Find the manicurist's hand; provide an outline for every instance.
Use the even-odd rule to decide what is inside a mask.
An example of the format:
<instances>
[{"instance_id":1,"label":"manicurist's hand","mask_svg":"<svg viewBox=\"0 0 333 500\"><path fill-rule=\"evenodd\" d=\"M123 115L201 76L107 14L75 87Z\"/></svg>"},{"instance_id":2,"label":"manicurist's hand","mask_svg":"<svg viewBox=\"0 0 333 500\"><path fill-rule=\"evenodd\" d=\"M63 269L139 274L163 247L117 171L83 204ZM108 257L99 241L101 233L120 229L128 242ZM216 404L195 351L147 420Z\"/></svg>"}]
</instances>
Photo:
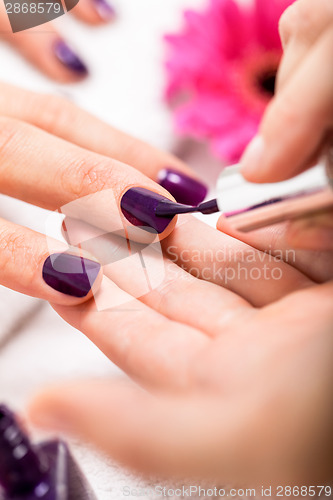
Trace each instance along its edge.
<instances>
[{"instance_id":1,"label":"manicurist's hand","mask_svg":"<svg viewBox=\"0 0 333 500\"><path fill-rule=\"evenodd\" d=\"M156 246L132 247L132 259L114 261L107 267L97 302L107 304L108 309L98 308L93 300L74 308L54 307L63 318L86 334L105 354L145 389L109 380L75 383L49 389L35 399L30 408L31 419L42 427L77 435L97 446L112 457L149 475L205 478L216 484L280 484L285 485L326 484L330 477L333 456L332 415L332 343L333 311L332 260L324 252L319 260L314 252L293 252L273 235L269 243L269 235L257 236L255 247L213 229L191 217L181 219L172 234L163 241L164 263L161 274L160 255ZM119 240L105 235L99 239L96 256L101 259L106 255L121 254ZM73 225L73 236L88 240L90 228ZM155 286L144 292L147 277Z\"/></svg>"},{"instance_id":2,"label":"manicurist's hand","mask_svg":"<svg viewBox=\"0 0 333 500\"><path fill-rule=\"evenodd\" d=\"M193 176L187 167L177 160L119 132L64 100L57 97L33 94L1 83L0 88L0 192L4 194L53 211L57 210L75 219L81 219L100 228L101 232L114 232L127 238L129 232L132 239L163 239L173 230L176 220L154 217L154 207L165 196L172 199L171 195L147 176L166 184L169 190L182 188L183 194L193 195L193 187L203 187ZM42 298L57 304L72 305L91 297L92 289L99 286L101 279L100 265L90 253L83 252L0 218L0 284L26 294Z\"/></svg>"},{"instance_id":3,"label":"manicurist's hand","mask_svg":"<svg viewBox=\"0 0 333 500\"><path fill-rule=\"evenodd\" d=\"M13 33L5 7L5 3L12 15L21 16L17 11L17 7L22 8L23 4L18 3L13 0L0 3L0 39L10 44L41 71L49 77L57 81L65 83L76 82L88 76L89 70L83 56L78 53L76 48L73 47L70 41L66 39L57 31L52 22L23 31ZM115 11L111 4L106 0L80 0L72 11L73 15L78 19L90 25L103 25L113 21L116 15ZM36 0L35 5L32 1L32 6L39 7L38 0ZM45 9L49 8L51 4L45 4ZM27 5L31 5L29 1ZM33 17L33 13L29 16Z\"/></svg>"},{"instance_id":4,"label":"manicurist's hand","mask_svg":"<svg viewBox=\"0 0 333 500\"><path fill-rule=\"evenodd\" d=\"M294 176L315 163L320 153L328 146L333 147L333 69L332 61L333 49L333 2L329 0L297 0L285 11L280 22L280 31L284 54L278 74L276 95L269 106L261 124L258 136L252 141L241 161L244 176L249 180L255 182L275 182ZM289 242L298 247L333 249L333 212L315 217L310 217L291 224L289 230Z\"/></svg>"}]
</instances>

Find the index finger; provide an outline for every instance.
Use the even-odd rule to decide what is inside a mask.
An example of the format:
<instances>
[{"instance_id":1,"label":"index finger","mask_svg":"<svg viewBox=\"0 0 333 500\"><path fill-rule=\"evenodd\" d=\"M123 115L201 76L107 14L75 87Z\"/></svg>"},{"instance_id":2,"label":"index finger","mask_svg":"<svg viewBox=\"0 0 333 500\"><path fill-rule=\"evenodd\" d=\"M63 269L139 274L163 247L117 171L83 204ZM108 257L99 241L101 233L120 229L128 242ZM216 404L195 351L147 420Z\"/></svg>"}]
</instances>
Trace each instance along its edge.
<instances>
[{"instance_id":1,"label":"index finger","mask_svg":"<svg viewBox=\"0 0 333 500\"><path fill-rule=\"evenodd\" d=\"M50 210L57 210L78 219L82 219L100 228L105 232L117 232L127 237L131 232L131 239L142 241L153 241L156 234L162 239L173 230L177 218L156 218L154 208L162 198L172 199L168 192L132 167L111 159L88 151L46 133L30 125L7 118L0 118L0 191L5 194Z\"/></svg>"},{"instance_id":2,"label":"index finger","mask_svg":"<svg viewBox=\"0 0 333 500\"><path fill-rule=\"evenodd\" d=\"M66 99L57 96L43 95L20 89L7 84L1 83L0 106L0 113L10 117L25 121L57 136L91 151L113 158L134 167L167 189L180 203L196 205L203 201L207 193L207 188L194 172L185 164L174 156L149 145L118 130L78 107Z\"/></svg>"}]
</instances>

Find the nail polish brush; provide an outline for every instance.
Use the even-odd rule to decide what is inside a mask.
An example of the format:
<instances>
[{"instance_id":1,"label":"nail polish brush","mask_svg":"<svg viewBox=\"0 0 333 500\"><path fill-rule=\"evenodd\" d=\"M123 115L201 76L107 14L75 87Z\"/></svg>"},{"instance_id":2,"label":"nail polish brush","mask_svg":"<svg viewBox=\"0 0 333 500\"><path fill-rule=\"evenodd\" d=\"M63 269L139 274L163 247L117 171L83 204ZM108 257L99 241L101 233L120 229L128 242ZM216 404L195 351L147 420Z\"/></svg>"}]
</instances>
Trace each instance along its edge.
<instances>
[{"instance_id":1,"label":"nail polish brush","mask_svg":"<svg viewBox=\"0 0 333 500\"><path fill-rule=\"evenodd\" d=\"M320 163L297 176L282 182L261 184L248 182L243 178L238 165L225 168L218 179L217 188L217 198L204 202L195 207L175 203L168 200L162 200L156 208L155 215L159 217L171 217L178 214L195 213L210 214L220 212L228 219L233 227L240 231L247 232L280 222L322 212L333 207L333 150L332 148Z\"/></svg>"}]
</instances>

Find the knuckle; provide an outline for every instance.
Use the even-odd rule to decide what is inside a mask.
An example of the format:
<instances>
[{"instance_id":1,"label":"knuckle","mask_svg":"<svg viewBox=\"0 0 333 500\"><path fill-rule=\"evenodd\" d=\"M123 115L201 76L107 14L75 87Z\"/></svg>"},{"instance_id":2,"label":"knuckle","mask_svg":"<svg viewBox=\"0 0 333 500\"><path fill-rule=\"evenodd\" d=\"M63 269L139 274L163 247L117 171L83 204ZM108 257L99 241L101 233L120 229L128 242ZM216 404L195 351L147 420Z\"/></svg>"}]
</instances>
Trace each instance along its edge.
<instances>
[{"instance_id":1,"label":"knuckle","mask_svg":"<svg viewBox=\"0 0 333 500\"><path fill-rule=\"evenodd\" d=\"M283 46L287 45L292 34L298 21L297 13L296 4L292 4L285 10L280 18L279 23L279 32L280 36Z\"/></svg>"},{"instance_id":2,"label":"knuckle","mask_svg":"<svg viewBox=\"0 0 333 500\"><path fill-rule=\"evenodd\" d=\"M77 199L96 192L112 187L113 170L114 171L112 160L105 160L96 156L96 158L77 158L70 161L60 175L61 189L65 192L69 194L71 198Z\"/></svg>"},{"instance_id":3,"label":"knuckle","mask_svg":"<svg viewBox=\"0 0 333 500\"><path fill-rule=\"evenodd\" d=\"M316 33L321 32L331 23L333 22L333 5L332 0L318 0L314 3L313 0L299 0L298 11L298 28L302 33L311 35L315 31Z\"/></svg>"},{"instance_id":4,"label":"knuckle","mask_svg":"<svg viewBox=\"0 0 333 500\"><path fill-rule=\"evenodd\" d=\"M333 22L333 5L332 0L318 0L318 2L313 2L313 0L298 0L287 8L281 16L279 24L279 30L283 46L286 46L291 38L294 37L301 40L314 41L317 37L325 28L328 24Z\"/></svg>"},{"instance_id":5,"label":"knuckle","mask_svg":"<svg viewBox=\"0 0 333 500\"><path fill-rule=\"evenodd\" d=\"M9 227L2 227L0 230L0 252L1 256L0 260L1 264L1 274L11 274L16 273L19 268L20 270L20 274L19 278L21 287L29 286L34 280L38 268L38 264L32 248L27 240L26 235L18 229L13 230Z\"/></svg>"},{"instance_id":6,"label":"knuckle","mask_svg":"<svg viewBox=\"0 0 333 500\"><path fill-rule=\"evenodd\" d=\"M316 9L313 8L313 1L311 4L307 1L303 1L299 3L297 11L297 17L296 34L299 36L305 36L309 39L316 25Z\"/></svg>"}]
</instances>

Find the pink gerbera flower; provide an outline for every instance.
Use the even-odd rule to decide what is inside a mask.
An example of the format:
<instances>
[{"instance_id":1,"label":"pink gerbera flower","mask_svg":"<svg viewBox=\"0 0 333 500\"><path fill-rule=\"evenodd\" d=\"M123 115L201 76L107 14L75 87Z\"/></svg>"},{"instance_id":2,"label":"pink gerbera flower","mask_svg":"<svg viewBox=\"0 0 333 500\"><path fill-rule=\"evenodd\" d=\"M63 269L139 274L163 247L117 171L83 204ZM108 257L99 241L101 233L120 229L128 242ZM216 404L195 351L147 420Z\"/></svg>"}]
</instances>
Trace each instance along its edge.
<instances>
[{"instance_id":1,"label":"pink gerbera flower","mask_svg":"<svg viewBox=\"0 0 333 500\"><path fill-rule=\"evenodd\" d=\"M178 131L183 135L209 140L215 153L223 160L233 162L238 160L247 144L257 131L260 120L266 106L274 92L275 76L282 52L278 31L278 20L285 9L294 0L253 0L251 4L242 8L233 0L211 0L205 12L188 11L184 13L185 25L181 34L165 36L170 49L166 65L168 73L167 97L175 109L175 120Z\"/></svg>"}]
</instances>

